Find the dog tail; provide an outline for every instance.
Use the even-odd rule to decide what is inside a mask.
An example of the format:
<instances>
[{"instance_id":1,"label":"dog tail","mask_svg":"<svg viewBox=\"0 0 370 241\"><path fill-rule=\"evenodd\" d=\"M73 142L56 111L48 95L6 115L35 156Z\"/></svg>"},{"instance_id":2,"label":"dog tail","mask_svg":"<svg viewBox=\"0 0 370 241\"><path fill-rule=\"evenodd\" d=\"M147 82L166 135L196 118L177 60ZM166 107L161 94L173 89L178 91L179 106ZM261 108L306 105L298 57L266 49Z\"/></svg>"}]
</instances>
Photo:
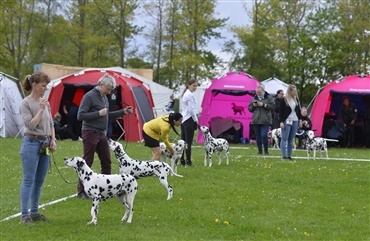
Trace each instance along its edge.
<instances>
[{"instance_id":1,"label":"dog tail","mask_svg":"<svg viewBox=\"0 0 370 241\"><path fill-rule=\"evenodd\" d=\"M174 176L181 177L182 179L183 176L176 173L172 170L171 166L167 163L165 163L169 169L172 175L173 173Z\"/></svg>"}]
</instances>

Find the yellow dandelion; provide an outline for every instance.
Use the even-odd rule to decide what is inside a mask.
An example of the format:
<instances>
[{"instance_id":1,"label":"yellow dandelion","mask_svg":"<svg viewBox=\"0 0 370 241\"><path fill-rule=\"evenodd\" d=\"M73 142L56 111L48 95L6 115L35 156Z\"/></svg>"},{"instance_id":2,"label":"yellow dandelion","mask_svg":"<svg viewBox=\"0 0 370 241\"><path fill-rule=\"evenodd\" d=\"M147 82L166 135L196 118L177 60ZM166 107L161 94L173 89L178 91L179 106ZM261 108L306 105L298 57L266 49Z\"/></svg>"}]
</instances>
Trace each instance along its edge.
<instances>
[{"instance_id":1,"label":"yellow dandelion","mask_svg":"<svg viewBox=\"0 0 370 241\"><path fill-rule=\"evenodd\" d=\"M227 208L230 210L231 210L231 207Z\"/></svg>"},{"instance_id":2,"label":"yellow dandelion","mask_svg":"<svg viewBox=\"0 0 370 241\"><path fill-rule=\"evenodd\" d=\"M226 225L229 225L229 222L228 221L224 221L225 226Z\"/></svg>"},{"instance_id":3,"label":"yellow dandelion","mask_svg":"<svg viewBox=\"0 0 370 241\"><path fill-rule=\"evenodd\" d=\"M215 222L218 223L219 223L219 219L215 219Z\"/></svg>"},{"instance_id":4,"label":"yellow dandelion","mask_svg":"<svg viewBox=\"0 0 370 241\"><path fill-rule=\"evenodd\" d=\"M277 227L277 230L281 230L281 228L279 227Z\"/></svg>"},{"instance_id":5,"label":"yellow dandelion","mask_svg":"<svg viewBox=\"0 0 370 241\"><path fill-rule=\"evenodd\" d=\"M305 237L306 236L310 236L310 234L306 232L304 232Z\"/></svg>"}]
</instances>

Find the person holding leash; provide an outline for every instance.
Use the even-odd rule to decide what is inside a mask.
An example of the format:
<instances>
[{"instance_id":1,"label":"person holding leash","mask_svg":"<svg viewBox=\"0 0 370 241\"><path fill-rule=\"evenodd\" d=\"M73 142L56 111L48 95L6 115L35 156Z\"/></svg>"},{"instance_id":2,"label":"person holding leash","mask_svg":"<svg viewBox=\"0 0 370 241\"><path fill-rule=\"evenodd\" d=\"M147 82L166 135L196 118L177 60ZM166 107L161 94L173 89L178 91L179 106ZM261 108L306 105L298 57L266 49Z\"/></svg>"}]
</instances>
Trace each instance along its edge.
<instances>
[{"instance_id":1,"label":"person holding leash","mask_svg":"<svg viewBox=\"0 0 370 241\"><path fill-rule=\"evenodd\" d=\"M182 111L181 113L183 117L181 128L181 139L185 141L187 145L187 147L181 158L181 165L184 166L186 165L191 166L192 164L191 153L191 149L194 136L194 132L198 126L198 119L196 114L197 104L195 98L194 92L196 91L197 87L197 83L195 79L190 79L187 83L187 85L182 95L181 101L182 105ZM184 158L186 153L186 162Z\"/></svg>"},{"instance_id":2,"label":"person holding leash","mask_svg":"<svg viewBox=\"0 0 370 241\"><path fill-rule=\"evenodd\" d=\"M143 131L142 131L145 143L145 146L151 148L153 155L151 160L160 160L161 153L160 144L159 142L161 138L170 152L172 157L174 155L174 151L168 139L168 134L171 128L172 128L175 133L179 135L176 130L174 126L180 126L184 117L181 114L176 112L177 113L171 113L168 115L161 116L154 119L148 122L143 125Z\"/></svg>"},{"instance_id":3,"label":"person holding leash","mask_svg":"<svg viewBox=\"0 0 370 241\"><path fill-rule=\"evenodd\" d=\"M293 159L291 158L295 138L299 124L299 122L302 118L301 113L301 109L298 97L297 96L297 90L295 85L289 85L287 91L286 95L280 105L279 113L280 123L280 127L282 131L281 135L282 137L280 147L283 159Z\"/></svg>"},{"instance_id":4,"label":"person holding leash","mask_svg":"<svg viewBox=\"0 0 370 241\"><path fill-rule=\"evenodd\" d=\"M107 135L108 123L109 119L117 118L125 114L129 114L133 113L133 107L131 106L115 111L109 111L109 103L106 95L110 93L116 86L116 82L114 78L107 73L98 80L98 85L83 96L78 112L78 120L82 122L82 131L81 133L83 145L83 158L89 167L93 165L95 151L98 155L101 163L101 174L111 174L111 158ZM78 198L89 199L84 190L84 186L80 180L77 187L78 194Z\"/></svg>"},{"instance_id":5,"label":"person holding leash","mask_svg":"<svg viewBox=\"0 0 370 241\"><path fill-rule=\"evenodd\" d=\"M46 217L39 213L39 203L42 191L42 187L49 167L50 159L50 151L53 152L57 149L56 143L54 127L49 103L47 99L42 98L45 92L47 84L50 82L50 77L42 72L36 72L31 75L27 75L23 82L23 86L26 91L31 91L29 95L22 100L20 107L20 111L25 127L20 152L22 160L22 165L23 177L20 189L21 213L21 223L31 223L35 221L49 221Z\"/></svg>"}]
</instances>

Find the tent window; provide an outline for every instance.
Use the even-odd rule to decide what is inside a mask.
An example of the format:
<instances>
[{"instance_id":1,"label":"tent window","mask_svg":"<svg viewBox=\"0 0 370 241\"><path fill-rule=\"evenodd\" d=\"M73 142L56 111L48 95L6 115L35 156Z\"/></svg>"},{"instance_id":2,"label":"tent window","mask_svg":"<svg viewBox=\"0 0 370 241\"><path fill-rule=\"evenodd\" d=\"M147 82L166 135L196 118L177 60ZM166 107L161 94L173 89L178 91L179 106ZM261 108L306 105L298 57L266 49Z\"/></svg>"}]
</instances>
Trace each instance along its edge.
<instances>
[{"instance_id":1,"label":"tent window","mask_svg":"<svg viewBox=\"0 0 370 241\"><path fill-rule=\"evenodd\" d=\"M229 95L236 96L241 96L248 95L253 96L255 95L255 91L253 90L227 90L215 89L213 90L212 91L212 96L214 97L218 95L219 94Z\"/></svg>"},{"instance_id":2,"label":"tent window","mask_svg":"<svg viewBox=\"0 0 370 241\"><path fill-rule=\"evenodd\" d=\"M133 87L132 90L134 95L136 106L138 107L140 119L141 119L142 123L145 123L153 119L154 119L154 117L152 109L148 98L145 92L141 86L135 86L137 87Z\"/></svg>"}]
</instances>

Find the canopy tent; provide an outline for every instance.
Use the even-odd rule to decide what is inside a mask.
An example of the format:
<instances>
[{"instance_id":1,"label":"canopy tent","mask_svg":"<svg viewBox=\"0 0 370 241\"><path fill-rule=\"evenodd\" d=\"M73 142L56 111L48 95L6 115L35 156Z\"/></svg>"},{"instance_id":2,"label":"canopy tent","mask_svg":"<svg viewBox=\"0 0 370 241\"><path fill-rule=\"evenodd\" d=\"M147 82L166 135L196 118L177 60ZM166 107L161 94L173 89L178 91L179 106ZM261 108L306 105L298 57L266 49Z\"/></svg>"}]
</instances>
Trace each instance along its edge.
<instances>
[{"instance_id":1,"label":"canopy tent","mask_svg":"<svg viewBox=\"0 0 370 241\"><path fill-rule=\"evenodd\" d=\"M265 87L266 92L273 96L276 95L277 91L279 90L283 90L285 96L286 92L287 94L287 89L289 85L278 79L274 77L272 77L270 78L265 80L261 82Z\"/></svg>"},{"instance_id":2,"label":"canopy tent","mask_svg":"<svg viewBox=\"0 0 370 241\"><path fill-rule=\"evenodd\" d=\"M342 103L342 97L345 95L349 97L350 101L354 103L358 110L358 119L361 120L364 118L366 108L365 99L364 97L370 97L370 76L363 76L354 75L346 77L340 81L334 81L325 86L315 99L312 107L311 114L312 128L315 132L316 136L326 136L324 125L325 121L329 120L335 120L339 110Z\"/></svg>"},{"instance_id":3,"label":"canopy tent","mask_svg":"<svg viewBox=\"0 0 370 241\"><path fill-rule=\"evenodd\" d=\"M17 79L11 76L4 73L0 72L0 136L4 138L7 137L15 137L23 131L24 124L21 116L20 109L20 103L24 97L20 83Z\"/></svg>"},{"instance_id":4,"label":"canopy tent","mask_svg":"<svg viewBox=\"0 0 370 241\"><path fill-rule=\"evenodd\" d=\"M166 105L170 102L170 98L173 93L173 90L165 86L159 84L153 81L147 79L139 75L125 69L121 67L110 67L108 68L103 68L103 70L110 70L122 73L123 74L132 78L134 78L142 82L148 86L152 95L153 100L154 104L154 112L155 116L160 116L166 114Z\"/></svg>"},{"instance_id":5,"label":"canopy tent","mask_svg":"<svg viewBox=\"0 0 370 241\"><path fill-rule=\"evenodd\" d=\"M219 78L213 79L212 84L206 89L202 103L202 111L199 120L199 124L209 127L211 132L214 137L222 137L233 142L238 142L241 137L250 139L250 123L253 115L248 110L248 104L255 94L255 89L259 84L258 80L252 76L242 72L237 73L229 72L227 74ZM198 132L197 142L203 142L204 138L201 132Z\"/></svg>"},{"instance_id":6,"label":"canopy tent","mask_svg":"<svg viewBox=\"0 0 370 241\"><path fill-rule=\"evenodd\" d=\"M117 100L116 102L119 109L128 106L134 106L134 114L126 115L123 116L123 125L125 129L125 139L128 141L142 141L142 125L146 122L154 118L153 110L154 104L150 90L141 81L116 71L96 69L90 69L73 74L51 81L48 85L49 90L45 94L45 98L48 98L50 103L53 117L56 112L62 113L63 102L68 101L73 102L78 105L85 93L97 85L97 81L106 73L115 78L117 85L115 90L117 94Z\"/></svg>"}]
</instances>

